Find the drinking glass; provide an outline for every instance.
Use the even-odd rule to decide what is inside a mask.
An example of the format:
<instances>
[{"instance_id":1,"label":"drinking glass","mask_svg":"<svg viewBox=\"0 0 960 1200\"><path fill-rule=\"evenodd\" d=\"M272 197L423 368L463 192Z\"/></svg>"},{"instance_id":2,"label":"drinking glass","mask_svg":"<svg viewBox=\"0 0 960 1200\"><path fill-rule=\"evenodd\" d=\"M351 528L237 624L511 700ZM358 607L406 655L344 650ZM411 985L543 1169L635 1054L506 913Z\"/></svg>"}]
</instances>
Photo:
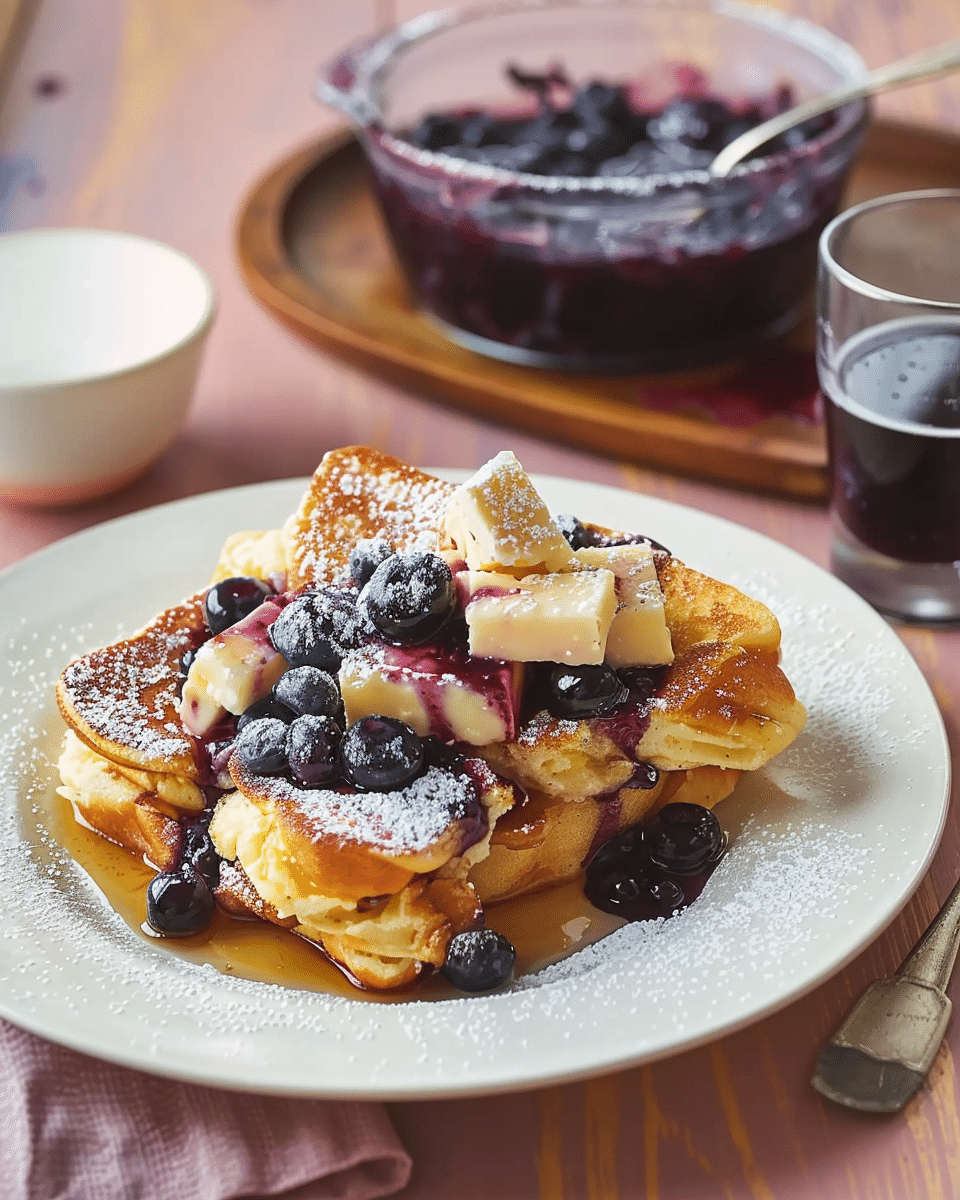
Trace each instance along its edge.
<instances>
[{"instance_id":1,"label":"drinking glass","mask_svg":"<svg viewBox=\"0 0 960 1200\"><path fill-rule=\"evenodd\" d=\"M833 220L820 236L817 360L828 434L833 571L885 615L914 623L960 622L960 188L895 194L852 207Z\"/></svg>"}]
</instances>

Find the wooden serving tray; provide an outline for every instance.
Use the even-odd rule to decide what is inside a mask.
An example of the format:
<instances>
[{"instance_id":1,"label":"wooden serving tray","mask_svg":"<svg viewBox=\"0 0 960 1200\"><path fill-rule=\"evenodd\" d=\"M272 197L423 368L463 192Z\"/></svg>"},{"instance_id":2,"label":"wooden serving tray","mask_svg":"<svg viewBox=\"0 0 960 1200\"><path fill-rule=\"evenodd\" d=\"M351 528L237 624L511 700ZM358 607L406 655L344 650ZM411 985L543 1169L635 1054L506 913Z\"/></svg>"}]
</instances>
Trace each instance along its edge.
<instances>
[{"instance_id":1,"label":"wooden serving tray","mask_svg":"<svg viewBox=\"0 0 960 1200\"><path fill-rule=\"evenodd\" d=\"M823 498L826 490L826 449L815 406L812 317L791 337L743 361L683 373L651 375L589 375L522 367L489 359L455 345L412 305L370 189L361 147L345 132L311 144L280 163L256 184L242 206L236 235L240 266L249 290L279 319L312 342L394 382L476 415L582 448L699 477L807 498ZM960 185L960 136L882 121L871 128L848 189L848 203L902 190Z\"/></svg>"}]
</instances>

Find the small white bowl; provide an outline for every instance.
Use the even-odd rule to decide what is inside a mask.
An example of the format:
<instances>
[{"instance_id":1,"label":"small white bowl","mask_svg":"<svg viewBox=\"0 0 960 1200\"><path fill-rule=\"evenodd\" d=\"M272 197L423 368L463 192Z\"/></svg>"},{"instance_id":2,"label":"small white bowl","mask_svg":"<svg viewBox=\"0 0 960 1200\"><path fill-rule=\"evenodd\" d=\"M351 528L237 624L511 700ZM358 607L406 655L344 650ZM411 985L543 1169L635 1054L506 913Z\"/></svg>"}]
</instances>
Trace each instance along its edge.
<instances>
[{"instance_id":1,"label":"small white bowl","mask_svg":"<svg viewBox=\"0 0 960 1200\"><path fill-rule=\"evenodd\" d=\"M215 312L215 292L209 277L186 255L152 240L131 234L87 229L44 229L0 235L0 498L41 505L73 504L118 490L143 473L169 447L183 425L195 384L202 347Z\"/></svg>"}]
</instances>

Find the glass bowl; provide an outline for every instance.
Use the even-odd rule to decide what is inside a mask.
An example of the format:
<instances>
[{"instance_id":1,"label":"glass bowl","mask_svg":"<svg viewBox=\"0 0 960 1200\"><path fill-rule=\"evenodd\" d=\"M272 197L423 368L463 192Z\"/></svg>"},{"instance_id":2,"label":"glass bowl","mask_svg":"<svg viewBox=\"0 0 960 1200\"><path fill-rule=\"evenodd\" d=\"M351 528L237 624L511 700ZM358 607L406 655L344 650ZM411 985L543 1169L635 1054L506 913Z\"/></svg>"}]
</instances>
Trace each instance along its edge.
<instances>
[{"instance_id":1,"label":"glass bowl","mask_svg":"<svg viewBox=\"0 0 960 1200\"><path fill-rule=\"evenodd\" d=\"M425 114L470 112L519 113L524 102L506 68L541 74L560 68L577 86L594 81L629 85L631 97L653 112L681 94L718 96L734 106L789 93L795 103L862 76L864 63L851 47L819 27L755 6L722 0L515 0L493 6L429 13L348 49L322 72L316 94L351 117L365 150L387 227L417 304L457 343L503 360L552 368L601 371L671 368L721 359L789 330L799 320L814 276L818 235L835 212L867 122L868 107L861 100L842 108L824 131L798 144L743 163L726 178L714 178L702 167L637 176L548 176L514 171L414 146L409 134Z\"/></svg>"}]
</instances>

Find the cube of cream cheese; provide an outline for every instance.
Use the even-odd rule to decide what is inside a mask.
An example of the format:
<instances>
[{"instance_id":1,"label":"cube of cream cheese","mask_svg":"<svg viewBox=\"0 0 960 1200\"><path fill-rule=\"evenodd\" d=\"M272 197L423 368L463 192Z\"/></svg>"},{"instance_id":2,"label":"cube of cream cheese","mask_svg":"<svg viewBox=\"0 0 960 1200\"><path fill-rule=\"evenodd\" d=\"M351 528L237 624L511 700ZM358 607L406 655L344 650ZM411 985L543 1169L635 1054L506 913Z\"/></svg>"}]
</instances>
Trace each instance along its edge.
<instances>
[{"instance_id":1,"label":"cube of cream cheese","mask_svg":"<svg viewBox=\"0 0 960 1200\"><path fill-rule=\"evenodd\" d=\"M445 515L445 531L470 569L500 571L515 575L572 570L575 566L571 548L520 463L510 451L504 451L493 458L451 496Z\"/></svg>"},{"instance_id":2,"label":"cube of cream cheese","mask_svg":"<svg viewBox=\"0 0 960 1200\"><path fill-rule=\"evenodd\" d=\"M267 600L248 616L212 638L199 648L191 664L184 684L179 712L185 727L196 736L202 736L222 718L225 712L240 714L251 704L267 695L288 666L287 661L272 648L267 632L281 611L281 604Z\"/></svg>"},{"instance_id":3,"label":"cube of cream cheese","mask_svg":"<svg viewBox=\"0 0 960 1200\"><path fill-rule=\"evenodd\" d=\"M455 741L480 746L514 739L518 731L523 669L519 663L473 660L462 651L443 645L424 645L403 648L374 643L346 654L338 673L348 726L361 717L374 714L397 718L407 723L422 737L433 735L445 742Z\"/></svg>"},{"instance_id":4,"label":"cube of cream cheese","mask_svg":"<svg viewBox=\"0 0 960 1200\"><path fill-rule=\"evenodd\" d=\"M616 609L615 577L611 571L605 569L526 576L520 580L497 572L461 572L456 581L465 602L465 612L469 633L469 647L471 655L523 662L548 661L569 665L594 664L604 661L608 634Z\"/></svg>"},{"instance_id":5,"label":"cube of cream cheese","mask_svg":"<svg viewBox=\"0 0 960 1200\"><path fill-rule=\"evenodd\" d=\"M652 551L649 544L630 544L620 546L583 548L575 552L575 559L588 570L606 569L614 574L617 605L607 639L605 660L613 668L623 667L665 665L672 662L674 657L670 632L665 620L664 599L657 575Z\"/></svg>"}]
</instances>

